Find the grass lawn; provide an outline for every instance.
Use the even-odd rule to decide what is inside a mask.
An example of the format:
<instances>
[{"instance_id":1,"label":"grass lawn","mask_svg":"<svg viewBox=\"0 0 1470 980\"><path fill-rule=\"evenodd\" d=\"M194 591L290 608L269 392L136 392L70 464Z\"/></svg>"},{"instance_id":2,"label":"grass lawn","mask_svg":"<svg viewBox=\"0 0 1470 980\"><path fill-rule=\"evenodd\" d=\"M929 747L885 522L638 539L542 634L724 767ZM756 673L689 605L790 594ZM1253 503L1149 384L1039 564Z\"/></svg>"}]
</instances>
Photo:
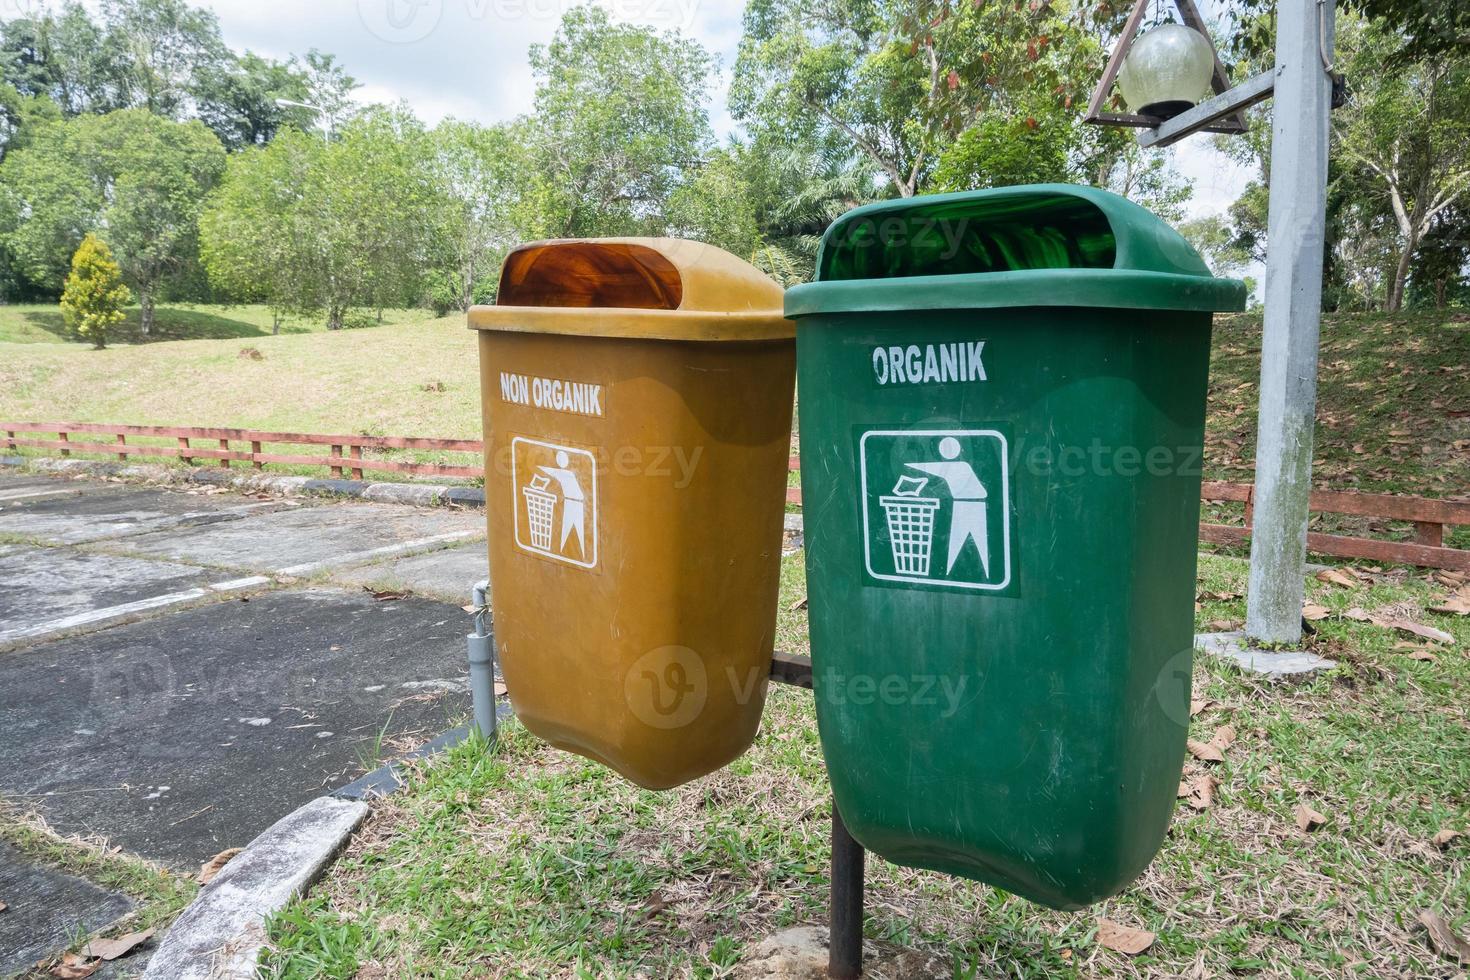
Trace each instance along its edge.
<instances>
[{"instance_id":1,"label":"grass lawn","mask_svg":"<svg viewBox=\"0 0 1470 980\"><path fill-rule=\"evenodd\" d=\"M127 320L112 332L109 342L114 345L164 342L174 340L233 339L268 336L272 335L273 319L268 309L260 305L225 306L186 304L160 304L156 307L154 332L145 338L139 332L140 312L137 306L126 309ZM0 305L0 343L53 343L85 345L75 339L66 328L59 306L53 304ZM289 316L280 325L280 334L325 332L325 322ZM422 310L386 310L383 323L411 322L426 316ZM376 316L371 316L362 325L376 325Z\"/></svg>"},{"instance_id":2,"label":"grass lawn","mask_svg":"<svg viewBox=\"0 0 1470 980\"><path fill-rule=\"evenodd\" d=\"M1159 858L1126 893L1084 913L1053 913L983 885L870 860L867 936L881 943L936 952L953 962L953 976L1270 976L1457 977L1463 970L1433 950L1415 916L1427 909L1443 915L1463 936L1470 932L1470 836L1435 844L1442 831L1470 831L1469 619L1423 612L1445 589L1418 573L1369 574L1374 583L1351 589L1311 581L1310 593L1337 614L1354 606L1391 610L1454 633L1457 646L1436 650L1382 628L1336 617L1319 622L1307 645L1339 660L1340 667L1305 687L1269 685L1208 657L1198 661L1192 737L1207 742L1226 724L1238 733L1221 764L1190 762L1186 779L1210 773L1219 781L1212 805L1199 810L1183 799ZM595 764L549 749L513 724L491 754L469 745L422 765L407 791L379 803L365 828L319 887L271 921L268 975L284 977L723 976L762 938L785 925L826 921L829 800L809 692L775 687L756 747L725 770L671 792L644 792ZM1201 561L1199 624L1241 620L1246 565L1218 555ZM785 562L778 646L806 653L805 614L789 608L805 592L800 554ZM1096 943L1098 915L1158 933L1152 948L1132 959ZM1326 816L1325 826L1303 832L1294 815L1302 803Z\"/></svg>"},{"instance_id":3,"label":"grass lawn","mask_svg":"<svg viewBox=\"0 0 1470 980\"><path fill-rule=\"evenodd\" d=\"M269 336L270 317L262 307L160 307L161 333L216 339L167 340L94 352L84 344L57 342L60 318L53 307L0 307L0 419L242 427L294 431L475 438L480 434L476 353L471 335L458 314L436 320L423 311L388 311L385 326L331 333L292 323L281 336ZM1328 315L1323 322L1315 481L1321 487L1441 497L1465 494L1470 484L1470 315L1453 312L1394 315ZM1206 479L1251 480L1260 350L1260 318L1244 315L1216 319L1205 467ZM1319 520L1319 530L1396 530L1355 519Z\"/></svg>"},{"instance_id":4,"label":"grass lawn","mask_svg":"<svg viewBox=\"0 0 1470 980\"><path fill-rule=\"evenodd\" d=\"M264 319L264 335L248 334L237 339L163 341L93 350L83 344L0 343L0 420L102 422L254 428L268 431L479 438L481 430L475 341L460 316L434 318L425 311L411 311L415 318L377 327L330 332L300 332L269 336L269 316L256 309ZM442 455L428 452L389 453L392 458L426 462ZM272 467L273 471L325 476L324 467ZM464 464L468 457L443 454L444 461ZM128 442L171 444L173 440L133 440Z\"/></svg>"}]
</instances>

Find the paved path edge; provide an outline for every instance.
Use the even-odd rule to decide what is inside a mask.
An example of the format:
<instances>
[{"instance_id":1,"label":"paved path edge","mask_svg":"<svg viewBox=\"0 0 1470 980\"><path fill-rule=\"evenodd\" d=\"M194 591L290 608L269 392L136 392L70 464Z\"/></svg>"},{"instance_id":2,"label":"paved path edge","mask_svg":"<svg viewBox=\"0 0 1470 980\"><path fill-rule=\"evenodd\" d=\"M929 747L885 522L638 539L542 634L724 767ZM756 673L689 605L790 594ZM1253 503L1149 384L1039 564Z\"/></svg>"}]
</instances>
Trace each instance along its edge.
<instances>
[{"instance_id":1,"label":"paved path edge","mask_svg":"<svg viewBox=\"0 0 1470 980\"><path fill-rule=\"evenodd\" d=\"M264 947L266 918L306 892L325 874L370 811L367 801L388 796L402 786L401 770L405 762L438 754L463 742L470 734L468 725L446 731L419 749L297 809L268 828L225 866L215 879L205 886L169 929L150 962L143 980L253 980L258 974L260 954ZM509 703L496 708L499 721L513 716Z\"/></svg>"},{"instance_id":2,"label":"paved path edge","mask_svg":"<svg viewBox=\"0 0 1470 980\"><path fill-rule=\"evenodd\" d=\"M163 939L145 971L144 980L249 980L257 975L258 958L265 941L265 920L269 915L288 904L319 879L370 810L365 802L319 797L276 822L233 858L180 915Z\"/></svg>"}]
</instances>

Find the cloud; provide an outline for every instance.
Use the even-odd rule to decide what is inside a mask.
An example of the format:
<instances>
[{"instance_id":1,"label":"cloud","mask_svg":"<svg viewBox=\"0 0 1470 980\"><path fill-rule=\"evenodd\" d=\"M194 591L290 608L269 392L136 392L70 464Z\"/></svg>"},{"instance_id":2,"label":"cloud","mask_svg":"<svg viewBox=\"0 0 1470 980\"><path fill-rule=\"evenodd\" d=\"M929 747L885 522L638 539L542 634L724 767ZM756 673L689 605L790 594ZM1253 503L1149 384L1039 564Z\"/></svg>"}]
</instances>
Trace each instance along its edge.
<instances>
[{"instance_id":1,"label":"cloud","mask_svg":"<svg viewBox=\"0 0 1470 980\"><path fill-rule=\"evenodd\" d=\"M527 59L529 45L550 41L564 12L577 4L572 0L325 0L310 4L295 0L193 0L218 14L227 44L278 58L316 48L335 54L350 73L364 83L360 96L366 101L406 102L430 124L448 115L487 122L506 120L531 109L534 86ZM739 0L597 0L617 20L664 29L676 29L696 39L721 58L727 70L738 46L743 5ZM717 124L725 119L725 85L722 77L710 107Z\"/></svg>"}]
</instances>

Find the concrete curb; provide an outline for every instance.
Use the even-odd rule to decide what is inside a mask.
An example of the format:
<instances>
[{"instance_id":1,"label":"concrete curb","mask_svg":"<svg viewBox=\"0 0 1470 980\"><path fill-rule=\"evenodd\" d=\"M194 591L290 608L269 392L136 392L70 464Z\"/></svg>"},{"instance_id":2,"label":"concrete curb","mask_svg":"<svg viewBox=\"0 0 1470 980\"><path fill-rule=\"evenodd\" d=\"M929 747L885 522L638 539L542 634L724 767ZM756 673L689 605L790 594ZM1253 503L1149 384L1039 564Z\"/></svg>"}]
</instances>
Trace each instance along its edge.
<instances>
[{"instance_id":1,"label":"concrete curb","mask_svg":"<svg viewBox=\"0 0 1470 980\"><path fill-rule=\"evenodd\" d=\"M217 877L204 887L166 933L143 976L145 980L251 980L258 976L259 958L265 942L265 919L307 891L328 869L370 811L368 801L388 796L403 786L401 773L405 763L437 754L462 743L469 735L469 725L447 731L411 753L301 807L275 823L226 864ZM513 716L510 704L497 706L497 719L503 721Z\"/></svg>"},{"instance_id":2,"label":"concrete curb","mask_svg":"<svg viewBox=\"0 0 1470 980\"><path fill-rule=\"evenodd\" d=\"M255 978L259 955L265 941L265 918L303 893L322 874L369 811L367 803L323 797L310 802L271 826L225 866L215 879L205 886L165 935L144 974L145 980L211 980L215 978Z\"/></svg>"},{"instance_id":3,"label":"concrete curb","mask_svg":"<svg viewBox=\"0 0 1470 980\"><path fill-rule=\"evenodd\" d=\"M319 495L358 498L376 502L428 507L451 505L475 508L484 508L484 492L479 487L397 483L381 483L353 480L235 473L222 468L199 468L188 470L157 464L135 464L90 460L59 459L44 457L0 456L0 465L56 475L111 477L125 480L172 485L191 483L231 488L245 493L268 493L286 496Z\"/></svg>"}]
</instances>

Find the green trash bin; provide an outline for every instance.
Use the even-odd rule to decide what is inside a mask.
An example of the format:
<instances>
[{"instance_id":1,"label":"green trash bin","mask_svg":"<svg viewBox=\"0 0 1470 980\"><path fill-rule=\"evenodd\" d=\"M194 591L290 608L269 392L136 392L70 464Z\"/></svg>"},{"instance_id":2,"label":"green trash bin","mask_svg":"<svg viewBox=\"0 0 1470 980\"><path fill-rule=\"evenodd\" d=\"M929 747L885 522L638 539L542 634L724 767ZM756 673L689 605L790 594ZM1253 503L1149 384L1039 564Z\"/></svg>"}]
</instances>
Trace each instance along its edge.
<instances>
[{"instance_id":1,"label":"green trash bin","mask_svg":"<svg viewBox=\"0 0 1470 980\"><path fill-rule=\"evenodd\" d=\"M853 210L833 224L822 241L815 282L787 291L785 313L797 321L799 410L810 625L818 722L836 804L856 841L890 861L979 879L1054 908L1074 909L1115 894L1141 873L1157 851L1175 805L1189 714L1201 462L1212 312L1244 309L1244 284L1214 278L1191 246L1157 216L1115 195L1083 186L1039 185L886 202Z\"/></svg>"}]
</instances>

